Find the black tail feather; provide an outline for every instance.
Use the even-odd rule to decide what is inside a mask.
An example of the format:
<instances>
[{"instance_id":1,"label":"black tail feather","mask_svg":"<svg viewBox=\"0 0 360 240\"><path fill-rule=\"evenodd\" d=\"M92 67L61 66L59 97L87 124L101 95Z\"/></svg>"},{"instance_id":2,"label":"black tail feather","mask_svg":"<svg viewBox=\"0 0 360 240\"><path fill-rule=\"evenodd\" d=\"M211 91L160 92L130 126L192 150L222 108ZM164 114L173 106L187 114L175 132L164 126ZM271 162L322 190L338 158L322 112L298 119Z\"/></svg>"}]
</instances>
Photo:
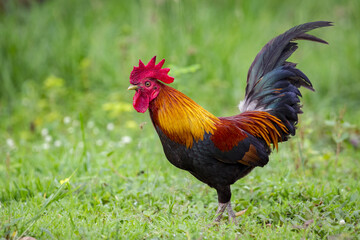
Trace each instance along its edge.
<instances>
[{"instance_id":1,"label":"black tail feather","mask_svg":"<svg viewBox=\"0 0 360 240\"><path fill-rule=\"evenodd\" d=\"M257 55L250 68L248 74L245 99L240 104L240 111L246 111L251 110L266 111L279 118L288 130L288 132L280 131L282 134L283 141L287 139L290 134L295 135L295 126L298 120L298 114L302 113L301 109L300 100L301 95L299 88L302 86L310 90L314 91L311 82L303 72L296 68L296 64L291 62L285 61L299 48L295 40L307 40L327 44L327 42L319 38L306 33L308 31L322 27L332 26L332 22L321 21L302 24L289 30L268 42Z\"/></svg>"},{"instance_id":2,"label":"black tail feather","mask_svg":"<svg viewBox=\"0 0 360 240\"><path fill-rule=\"evenodd\" d=\"M319 21L315 22L311 22L307 23L294 27L282 34L268 42L257 55L249 69L247 81L248 84L247 89L252 88L254 83L263 76L275 68L275 66L281 66L284 62L297 48L297 47L291 51L291 47L298 45L292 41L299 39L304 40L308 40L327 44L327 42L321 39L305 33L311 30L322 27L332 26L332 22L323 21ZM290 49L290 52L286 50Z\"/></svg>"}]
</instances>

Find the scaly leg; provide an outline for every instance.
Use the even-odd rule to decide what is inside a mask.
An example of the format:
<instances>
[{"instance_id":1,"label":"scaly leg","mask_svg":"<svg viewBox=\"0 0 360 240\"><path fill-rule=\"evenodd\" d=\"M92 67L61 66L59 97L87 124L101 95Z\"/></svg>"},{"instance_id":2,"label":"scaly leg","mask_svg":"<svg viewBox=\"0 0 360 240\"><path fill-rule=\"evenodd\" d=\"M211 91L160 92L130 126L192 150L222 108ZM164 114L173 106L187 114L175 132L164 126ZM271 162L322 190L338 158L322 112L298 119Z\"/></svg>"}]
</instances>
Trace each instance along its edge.
<instances>
[{"instance_id":1,"label":"scaly leg","mask_svg":"<svg viewBox=\"0 0 360 240\"><path fill-rule=\"evenodd\" d=\"M214 222L219 223L222 218L223 214L225 210L226 208L227 210L229 219L232 223L237 224L236 216L237 217L242 215L245 213L247 209L241 211L236 213L233 210L231 206L231 202L230 201L226 203L220 203L219 201L219 205L218 208L216 212L216 217L214 221Z\"/></svg>"},{"instance_id":2,"label":"scaly leg","mask_svg":"<svg viewBox=\"0 0 360 240\"><path fill-rule=\"evenodd\" d=\"M219 205L218 208L216 212L216 217L214 221L218 223L222 218L222 216L225 210L229 204L231 202L224 203L220 203L219 201Z\"/></svg>"},{"instance_id":3,"label":"scaly leg","mask_svg":"<svg viewBox=\"0 0 360 240\"><path fill-rule=\"evenodd\" d=\"M231 198L231 192L230 185L226 185L228 186L217 186L216 189L217 190L219 206L216 212L216 216L214 221L217 223L219 223L222 218L224 212L226 208L227 210L230 222L237 224L236 218L237 214L232 209L230 200Z\"/></svg>"},{"instance_id":4,"label":"scaly leg","mask_svg":"<svg viewBox=\"0 0 360 240\"><path fill-rule=\"evenodd\" d=\"M232 203L228 202L227 208L229 219L232 223L237 224L236 217L236 215L231 206L231 204Z\"/></svg>"}]
</instances>

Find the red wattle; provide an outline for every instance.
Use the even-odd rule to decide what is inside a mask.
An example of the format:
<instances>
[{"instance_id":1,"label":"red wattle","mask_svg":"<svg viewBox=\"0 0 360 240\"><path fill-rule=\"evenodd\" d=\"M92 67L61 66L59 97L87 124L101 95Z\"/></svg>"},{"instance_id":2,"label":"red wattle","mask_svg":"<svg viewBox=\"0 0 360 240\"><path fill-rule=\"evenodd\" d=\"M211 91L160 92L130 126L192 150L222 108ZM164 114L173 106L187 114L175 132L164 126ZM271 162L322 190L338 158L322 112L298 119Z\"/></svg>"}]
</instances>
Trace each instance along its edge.
<instances>
[{"instance_id":1,"label":"red wattle","mask_svg":"<svg viewBox=\"0 0 360 240\"><path fill-rule=\"evenodd\" d=\"M150 100L147 94L141 94L140 91L136 91L136 92L133 98L133 106L137 112L144 113L148 109Z\"/></svg>"}]
</instances>

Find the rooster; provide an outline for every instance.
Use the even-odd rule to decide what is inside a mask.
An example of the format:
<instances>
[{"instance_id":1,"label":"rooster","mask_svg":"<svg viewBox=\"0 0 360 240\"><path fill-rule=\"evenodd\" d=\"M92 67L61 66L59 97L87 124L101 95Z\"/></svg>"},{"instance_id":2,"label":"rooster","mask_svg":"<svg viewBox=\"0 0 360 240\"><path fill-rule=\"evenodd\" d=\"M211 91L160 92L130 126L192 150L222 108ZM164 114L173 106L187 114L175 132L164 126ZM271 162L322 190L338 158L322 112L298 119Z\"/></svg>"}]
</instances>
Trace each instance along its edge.
<instances>
[{"instance_id":1,"label":"rooster","mask_svg":"<svg viewBox=\"0 0 360 240\"><path fill-rule=\"evenodd\" d=\"M299 90L301 86L310 90L314 91L311 82L303 72L296 68L296 64L286 61L298 47L295 40L307 40L327 44L327 42L306 32L321 27L333 26L331 22L319 21L307 23L294 27L268 42L257 55L248 71L245 98L239 103L240 114L228 117L216 117L182 93L167 85L173 82L174 78L168 75L170 68L163 68L164 59L157 64L155 55L146 66L140 59L138 67L134 67L130 75L130 85L127 89L136 91L133 100L133 106L137 112L143 113L148 110L154 127L161 141L165 155L170 162L177 167L189 172L198 179L216 190L218 198L218 207L214 220L219 223L226 209L230 219L235 222L236 215L231 206L231 191L230 186L249 173L256 167L262 167L268 163L272 147L278 149L278 143L287 141L290 135L295 135L296 125L298 121L298 114L302 113L300 101L301 94Z\"/></svg>"}]
</instances>

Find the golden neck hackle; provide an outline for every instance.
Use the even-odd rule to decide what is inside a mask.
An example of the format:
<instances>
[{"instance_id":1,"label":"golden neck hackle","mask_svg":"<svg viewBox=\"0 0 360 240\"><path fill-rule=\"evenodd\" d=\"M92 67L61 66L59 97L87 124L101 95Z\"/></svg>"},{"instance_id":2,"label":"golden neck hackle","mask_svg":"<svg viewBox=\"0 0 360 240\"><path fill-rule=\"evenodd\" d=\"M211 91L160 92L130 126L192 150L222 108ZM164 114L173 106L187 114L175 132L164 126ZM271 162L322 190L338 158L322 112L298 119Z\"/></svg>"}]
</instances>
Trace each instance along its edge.
<instances>
[{"instance_id":1,"label":"golden neck hackle","mask_svg":"<svg viewBox=\"0 0 360 240\"><path fill-rule=\"evenodd\" d=\"M196 103L191 99L182 93L171 87L163 85L156 99L152 102L150 107L151 115L155 125L157 125L171 140L184 145L190 149L195 141L203 140L205 133L213 134L216 128L215 126L220 120L209 112Z\"/></svg>"}]
</instances>

